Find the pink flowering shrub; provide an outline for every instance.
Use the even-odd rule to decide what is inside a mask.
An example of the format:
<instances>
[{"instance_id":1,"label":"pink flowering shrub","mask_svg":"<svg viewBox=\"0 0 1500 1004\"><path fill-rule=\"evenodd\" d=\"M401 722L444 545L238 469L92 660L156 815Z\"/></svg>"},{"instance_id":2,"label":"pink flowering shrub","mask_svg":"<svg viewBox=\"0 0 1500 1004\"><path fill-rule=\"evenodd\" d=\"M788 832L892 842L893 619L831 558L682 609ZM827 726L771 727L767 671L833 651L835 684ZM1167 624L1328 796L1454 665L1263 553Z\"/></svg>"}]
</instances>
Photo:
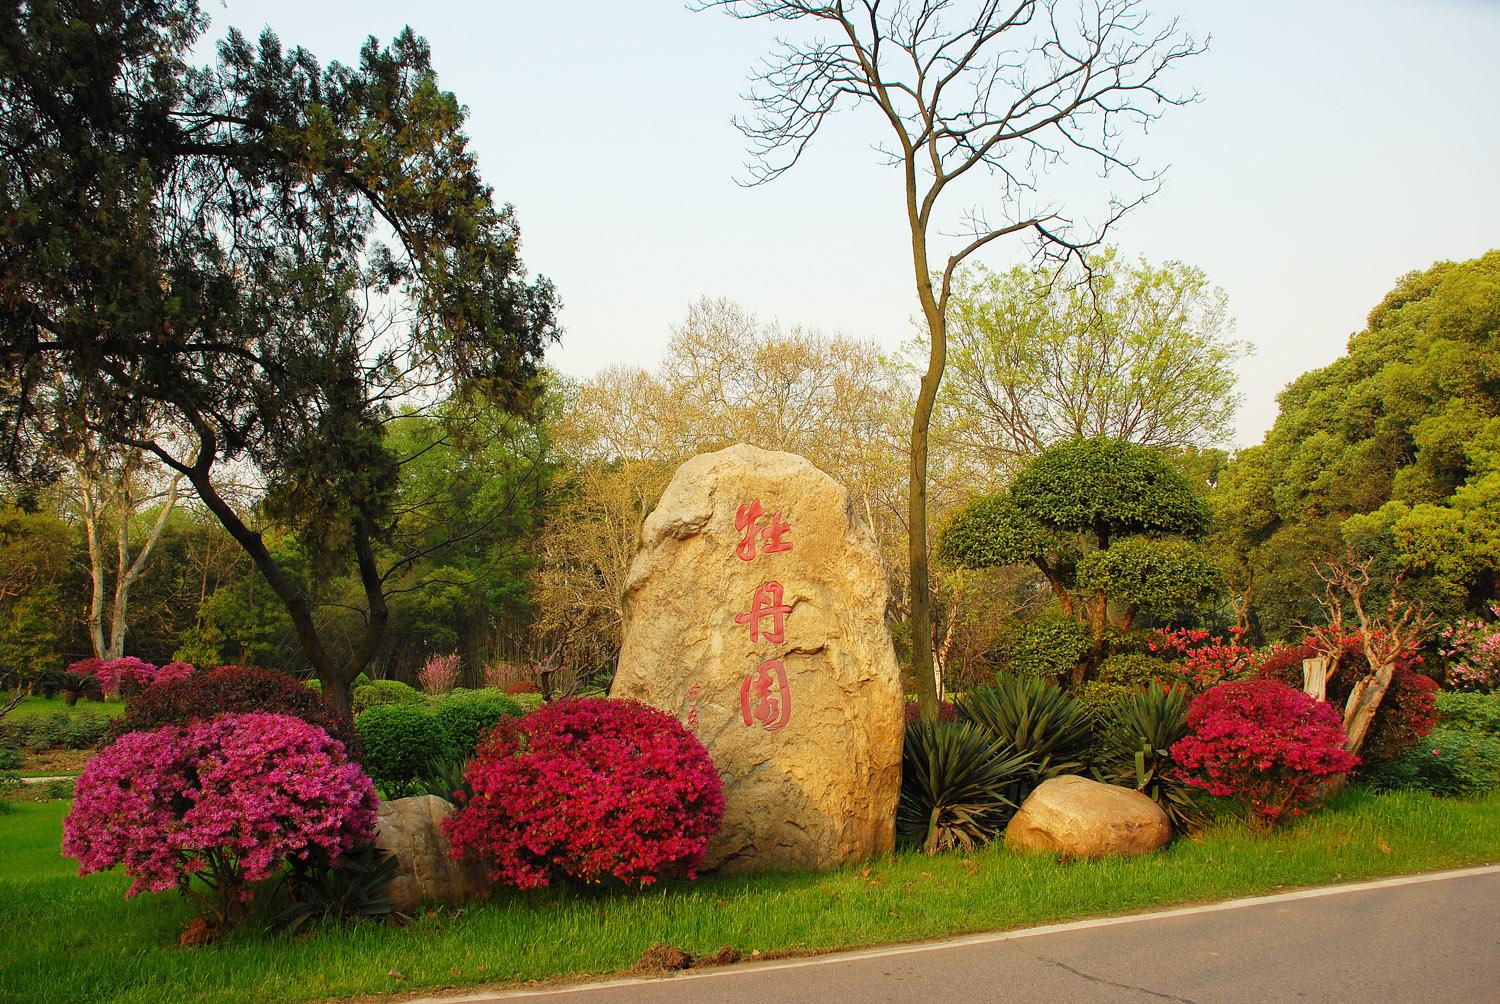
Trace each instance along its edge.
<instances>
[{"instance_id":1,"label":"pink flowering shrub","mask_svg":"<svg viewBox=\"0 0 1500 1004\"><path fill-rule=\"evenodd\" d=\"M128 656L108 661L95 658L80 660L70 665L67 671L92 676L97 679L103 692L108 696L134 693L150 685L156 679L158 672L157 666L135 657Z\"/></svg>"},{"instance_id":2,"label":"pink flowering shrub","mask_svg":"<svg viewBox=\"0 0 1500 1004\"><path fill-rule=\"evenodd\" d=\"M430 696L440 696L451 692L458 679L460 667L459 657L456 653L444 656L435 655L428 658L418 673L418 682L422 690Z\"/></svg>"},{"instance_id":3,"label":"pink flowering shrub","mask_svg":"<svg viewBox=\"0 0 1500 1004\"><path fill-rule=\"evenodd\" d=\"M80 860L80 875L122 866L133 881L125 896L177 888L200 899L220 923L239 918L252 895L248 883L268 879L283 860L322 855L331 861L356 842L368 841L373 835L378 802L371 781L346 756L342 744L317 727L287 714L224 714L208 720L123 735L89 761L77 783L74 804L64 822L63 853ZM199 893L191 882L196 876L209 894Z\"/></svg>"},{"instance_id":4,"label":"pink flowering shrub","mask_svg":"<svg viewBox=\"0 0 1500 1004\"><path fill-rule=\"evenodd\" d=\"M1328 778L1347 773L1359 765L1359 759L1344 750L1345 736L1338 713L1331 706L1276 680L1257 679L1226 683L1209 690L1194 699L1188 710L1189 733L1170 747L1173 760L1184 770L1187 782L1216 796L1237 798L1251 810L1251 825L1271 830L1286 816L1304 814Z\"/></svg>"},{"instance_id":5,"label":"pink flowering shrub","mask_svg":"<svg viewBox=\"0 0 1500 1004\"><path fill-rule=\"evenodd\" d=\"M473 794L464 798L458 815L444 824L455 856L479 861L492 879L520 888L542 887L561 877L595 883L610 878L642 886L671 875L695 877L711 836L718 831L723 813L722 783L704 747L678 720L633 700L559 699L520 719L503 719L480 745L464 776Z\"/></svg>"},{"instance_id":6,"label":"pink flowering shrub","mask_svg":"<svg viewBox=\"0 0 1500 1004\"><path fill-rule=\"evenodd\" d=\"M179 661L174 661L161 666L157 670L151 685L164 684L186 679L196 672L196 667L191 663Z\"/></svg>"},{"instance_id":7,"label":"pink flowering shrub","mask_svg":"<svg viewBox=\"0 0 1500 1004\"><path fill-rule=\"evenodd\" d=\"M1446 680L1450 688L1461 691L1491 691L1500 686L1500 622L1486 622L1477 618L1460 620L1444 627L1438 632L1439 654L1447 660ZM1493 605L1490 611L1500 617L1500 605Z\"/></svg>"}]
</instances>

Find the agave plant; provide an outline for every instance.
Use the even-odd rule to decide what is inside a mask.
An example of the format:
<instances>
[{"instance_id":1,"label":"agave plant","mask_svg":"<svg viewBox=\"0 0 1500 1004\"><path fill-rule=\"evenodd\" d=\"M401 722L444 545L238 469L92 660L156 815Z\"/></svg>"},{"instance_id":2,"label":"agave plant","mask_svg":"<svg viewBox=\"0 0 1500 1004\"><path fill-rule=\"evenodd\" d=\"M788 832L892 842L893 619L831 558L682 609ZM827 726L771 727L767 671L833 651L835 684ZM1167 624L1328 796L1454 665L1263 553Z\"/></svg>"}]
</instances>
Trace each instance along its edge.
<instances>
[{"instance_id":1,"label":"agave plant","mask_svg":"<svg viewBox=\"0 0 1500 1004\"><path fill-rule=\"evenodd\" d=\"M906 728L902 780L896 823L898 837L929 854L955 848L971 849L993 839L1013 814L1016 804L1005 795L1006 789L1029 771L1029 760L972 723L955 724L915 722Z\"/></svg>"},{"instance_id":2,"label":"agave plant","mask_svg":"<svg viewBox=\"0 0 1500 1004\"><path fill-rule=\"evenodd\" d=\"M960 704L961 714L1031 761L1036 782L1061 774L1076 773L1083 769L1095 726L1093 716L1069 694L1054 684L1037 678L1001 675L993 688L972 691Z\"/></svg>"},{"instance_id":3,"label":"agave plant","mask_svg":"<svg viewBox=\"0 0 1500 1004\"><path fill-rule=\"evenodd\" d=\"M313 924L328 920L392 919L405 920L405 916L396 912L386 890L399 871L397 858L372 844L354 846L341 855L336 865L330 866L321 858L295 863L282 880L288 897L286 905L273 920L274 927L286 933L294 934Z\"/></svg>"},{"instance_id":4,"label":"agave plant","mask_svg":"<svg viewBox=\"0 0 1500 1004\"><path fill-rule=\"evenodd\" d=\"M436 795L451 802L461 802L474 794L464 775L469 763L468 759L448 759L436 758L427 760L425 767L413 783L416 793Z\"/></svg>"},{"instance_id":5,"label":"agave plant","mask_svg":"<svg viewBox=\"0 0 1500 1004\"><path fill-rule=\"evenodd\" d=\"M1167 814L1175 829L1184 831L1202 824L1207 817L1195 789L1180 778L1170 755L1171 746L1188 733L1187 712L1190 696L1186 687L1170 687L1155 684L1139 689L1121 701L1114 717L1105 727L1093 771L1100 780L1133 788L1150 796Z\"/></svg>"}]
</instances>

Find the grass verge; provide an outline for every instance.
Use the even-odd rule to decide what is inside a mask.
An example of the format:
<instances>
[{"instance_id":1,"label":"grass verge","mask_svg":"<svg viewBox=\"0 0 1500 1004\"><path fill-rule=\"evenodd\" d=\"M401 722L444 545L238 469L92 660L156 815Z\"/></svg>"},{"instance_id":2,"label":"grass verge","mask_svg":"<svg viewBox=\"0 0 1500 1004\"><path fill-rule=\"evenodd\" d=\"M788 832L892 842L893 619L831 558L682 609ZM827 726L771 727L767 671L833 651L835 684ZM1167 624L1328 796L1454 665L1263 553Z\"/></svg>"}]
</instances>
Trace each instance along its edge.
<instances>
[{"instance_id":1,"label":"grass verge","mask_svg":"<svg viewBox=\"0 0 1500 1004\"><path fill-rule=\"evenodd\" d=\"M989 848L979 853L931 858L904 854L830 873L727 878L665 884L639 893L552 891L523 895L501 893L489 902L425 915L406 928L364 925L285 939L246 929L211 947L179 950L175 939L193 913L188 904L171 893L121 901L127 881L118 873L76 878L73 863L58 855L60 822L67 804L20 805L0 822L0 963L0 999L20 1001L296 1001L616 974L630 968L653 943L672 944L699 955L727 944L740 951L807 953L988 930L1242 896L1294 887L1488 863L1500 859L1500 794L1465 803L1413 793L1373 794L1355 787L1322 812L1266 837L1227 824L1143 860L1066 863Z\"/></svg>"},{"instance_id":2,"label":"grass verge","mask_svg":"<svg viewBox=\"0 0 1500 1004\"><path fill-rule=\"evenodd\" d=\"M5 717L16 721L47 717L60 713L73 717L89 712L112 718L124 713L125 702L119 698L101 701L82 699L70 707L61 696L49 698L31 695ZM8 699L10 694L0 691L0 706Z\"/></svg>"}]
</instances>

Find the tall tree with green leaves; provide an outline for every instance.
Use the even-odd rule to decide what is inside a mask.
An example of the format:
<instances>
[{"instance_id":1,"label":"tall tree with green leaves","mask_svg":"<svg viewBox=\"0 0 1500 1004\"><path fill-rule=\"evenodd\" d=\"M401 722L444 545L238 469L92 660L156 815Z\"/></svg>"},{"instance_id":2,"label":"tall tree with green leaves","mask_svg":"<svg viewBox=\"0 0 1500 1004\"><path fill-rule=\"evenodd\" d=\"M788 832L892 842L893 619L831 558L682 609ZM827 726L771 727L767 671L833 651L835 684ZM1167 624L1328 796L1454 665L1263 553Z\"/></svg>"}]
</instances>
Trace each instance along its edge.
<instances>
[{"instance_id":1,"label":"tall tree with green leaves","mask_svg":"<svg viewBox=\"0 0 1500 1004\"><path fill-rule=\"evenodd\" d=\"M1318 619L1322 586L1313 565L1342 561L1349 546L1375 559L1377 580L1406 568L1403 590L1441 616L1483 609L1500 594L1500 370L1500 250L1466 262L1443 262L1404 277L1370 314L1366 328L1350 337L1347 354L1326 367L1303 374L1279 395L1280 414L1262 444L1236 455L1215 492L1220 534L1247 554L1245 573L1253 577L1255 619L1268 638L1287 638Z\"/></svg>"},{"instance_id":2,"label":"tall tree with green leaves","mask_svg":"<svg viewBox=\"0 0 1500 1004\"><path fill-rule=\"evenodd\" d=\"M831 114L851 105L872 111L884 141L879 151L898 172L915 287L929 349L909 427L908 516L913 668L922 718L936 721L938 705L933 659L927 501L930 422L946 366L948 310L955 275L962 262L1005 237L1030 236L1041 256L1063 262L1080 260L1118 218L1153 192L1157 178L1124 151L1124 136L1189 98L1166 89L1165 76L1174 65L1204 50L1174 22L1157 26L1137 0L1079 0L1076 10L1055 0L983 0L962 6L946 0L885 4L878 0L698 0L697 9L720 9L733 17L815 29L810 38L784 39L753 80L750 116L739 123L751 144L750 184L772 181L797 163ZM1101 225L1081 228L1067 210L1041 193L1047 169L1074 158L1087 160L1127 180L1133 191L1111 199Z\"/></svg>"},{"instance_id":3,"label":"tall tree with green leaves","mask_svg":"<svg viewBox=\"0 0 1500 1004\"><path fill-rule=\"evenodd\" d=\"M50 447L94 435L151 453L186 482L253 561L289 615L305 654L335 705L347 705L349 683L376 652L390 615L379 549L393 531L401 463L383 432L401 402L476 393L503 410L524 411L535 399L540 354L557 333L552 285L525 275L514 211L496 204L463 132L464 109L438 86L427 45L407 29L387 47L369 40L356 66L328 65L266 33L255 43L232 31L210 68L189 69L184 55L206 21L194 0L104 0L81 6L42 2L12 5L0 26L0 365L0 457L14 477L45 478ZM298 532L319 575L344 565L354 568L364 595L363 628L339 655L320 633L307 591L283 570L261 534L220 490L227 467L250 471L265 489L258 514Z\"/></svg>"}]
</instances>

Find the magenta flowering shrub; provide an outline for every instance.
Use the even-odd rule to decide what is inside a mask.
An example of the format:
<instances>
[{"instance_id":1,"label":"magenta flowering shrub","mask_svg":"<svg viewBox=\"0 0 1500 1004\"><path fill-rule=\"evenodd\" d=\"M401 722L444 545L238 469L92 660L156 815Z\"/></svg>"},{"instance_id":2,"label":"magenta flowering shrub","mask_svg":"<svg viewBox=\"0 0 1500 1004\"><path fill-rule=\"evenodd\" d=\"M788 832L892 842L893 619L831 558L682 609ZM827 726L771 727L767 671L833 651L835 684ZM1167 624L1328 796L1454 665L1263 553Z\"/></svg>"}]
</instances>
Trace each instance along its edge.
<instances>
[{"instance_id":1,"label":"magenta flowering shrub","mask_svg":"<svg viewBox=\"0 0 1500 1004\"><path fill-rule=\"evenodd\" d=\"M445 823L454 856L479 861L492 879L520 888L536 888L563 877L596 883L609 878L643 886L667 876L695 877L710 839L719 829L723 813L722 783L705 748L677 719L635 701L594 698L557 700L520 719L502 719L476 753L464 776L473 794L464 798L458 815Z\"/></svg>"},{"instance_id":2,"label":"magenta flowering shrub","mask_svg":"<svg viewBox=\"0 0 1500 1004\"><path fill-rule=\"evenodd\" d=\"M439 696L451 693L458 679L460 668L460 657L455 653L445 656L433 655L428 658L418 673L418 682L423 692L431 696Z\"/></svg>"},{"instance_id":3,"label":"magenta flowering shrub","mask_svg":"<svg viewBox=\"0 0 1500 1004\"><path fill-rule=\"evenodd\" d=\"M1252 825L1271 830L1286 816L1305 814L1305 807L1314 802L1327 779L1352 771L1361 761L1344 749L1345 735L1337 710L1278 680L1254 679L1221 684L1196 697L1187 711L1189 733L1171 747L1171 757L1184 771L1185 781L1214 795L1239 799L1251 812Z\"/></svg>"},{"instance_id":4,"label":"magenta flowering shrub","mask_svg":"<svg viewBox=\"0 0 1500 1004\"><path fill-rule=\"evenodd\" d=\"M100 687L106 696L133 693L150 685L158 676L158 666L135 657L128 656L109 661L93 658L80 660L68 666L68 671L94 677L99 681Z\"/></svg>"},{"instance_id":5,"label":"magenta flowering shrub","mask_svg":"<svg viewBox=\"0 0 1500 1004\"><path fill-rule=\"evenodd\" d=\"M174 661L158 667L151 684L156 685L175 682L186 679L196 673L196 667L191 663L180 661Z\"/></svg>"},{"instance_id":6,"label":"magenta flowering shrub","mask_svg":"<svg viewBox=\"0 0 1500 1004\"><path fill-rule=\"evenodd\" d=\"M220 923L237 919L252 896L248 883L268 878L287 859L305 860L315 852L333 861L355 842L368 841L373 835L378 801L371 781L346 757L342 744L317 727L288 714L224 714L204 721L123 735L89 761L77 783L74 804L64 822L63 853L80 860L80 875L122 866L133 881L125 896L177 888L200 899ZM191 884L195 877L208 889L205 896Z\"/></svg>"}]
</instances>

